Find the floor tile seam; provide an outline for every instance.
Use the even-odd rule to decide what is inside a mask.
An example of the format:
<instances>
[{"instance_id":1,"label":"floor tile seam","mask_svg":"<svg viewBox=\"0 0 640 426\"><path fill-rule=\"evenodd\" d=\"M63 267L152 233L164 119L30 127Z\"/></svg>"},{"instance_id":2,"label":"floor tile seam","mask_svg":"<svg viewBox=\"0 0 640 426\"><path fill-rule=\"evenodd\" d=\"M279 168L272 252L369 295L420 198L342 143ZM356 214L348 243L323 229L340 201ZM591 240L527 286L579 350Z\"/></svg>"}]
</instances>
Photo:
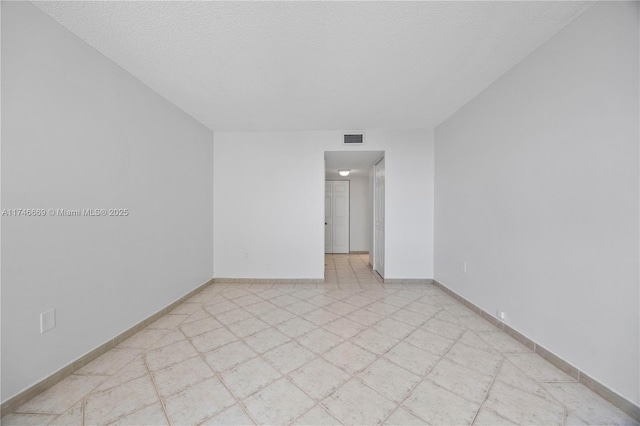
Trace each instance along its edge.
<instances>
[{"instance_id":1,"label":"floor tile seam","mask_svg":"<svg viewBox=\"0 0 640 426\"><path fill-rule=\"evenodd\" d=\"M61 416L69 410L79 402L83 401L86 397L92 394L95 390L98 387L108 380L109 376L95 375L91 375L93 377L105 377L105 379L97 384L88 392L75 401L67 408L61 413L51 412L24 411L20 411L21 406L12 412L16 414L35 415L48 415ZM67 377L75 376L79 376L84 377L89 375L81 375L73 374ZM30 402L36 398L32 398L32 400L27 401L24 405ZM45 393L44 392L38 395L39 396ZM52 423L54 419L53 418Z\"/></svg>"},{"instance_id":2,"label":"floor tile seam","mask_svg":"<svg viewBox=\"0 0 640 426\"><path fill-rule=\"evenodd\" d=\"M329 414L329 416L330 416L337 421L339 425L346 426L350 426L348 425L347 425L339 419L331 412L322 405L321 403L314 400L315 404L310 408L300 415L296 417L293 421L288 424L292 425L295 424L297 421L303 417L312 410L317 407L319 407Z\"/></svg>"},{"instance_id":3,"label":"floor tile seam","mask_svg":"<svg viewBox=\"0 0 640 426\"><path fill-rule=\"evenodd\" d=\"M106 378L98 384L90 391L85 394L85 397L95 394L97 394L105 392L121 385L137 379L143 376L136 377L125 381L121 383L106 389L98 390L99 387L113 377L130 365L139 357L146 363L145 356L148 350L142 349L142 352L137 355L132 359L126 363L112 374L107 376L101 376ZM111 351L107 351L104 355L108 354ZM68 377L75 375L79 375L74 373ZM155 343L163 338L159 338ZM99 375L91 375L95 377Z\"/></svg>"},{"instance_id":4,"label":"floor tile seam","mask_svg":"<svg viewBox=\"0 0 640 426\"><path fill-rule=\"evenodd\" d=\"M467 365L465 365L451 358L446 358L446 356L443 358L445 358L450 362L457 365L465 368L477 373L480 374L487 376L496 376L499 371L499 369L505 359L505 357L501 355L500 358L500 364L493 375L490 375L480 371ZM465 344L462 342L456 342L452 347L458 344ZM489 354L488 352L485 353Z\"/></svg>"},{"instance_id":5,"label":"floor tile seam","mask_svg":"<svg viewBox=\"0 0 640 426\"><path fill-rule=\"evenodd\" d=\"M82 426L88 425L87 424L87 419L86 421L87 413L87 405L88 395L86 395L83 397L82 404Z\"/></svg>"},{"instance_id":6,"label":"floor tile seam","mask_svg":"<svg viewBox=\"0 0 640 426\"><path fill-rule=\"evenodd\" d=\"M453 347L457 344L461 337L460 337L454 341L454 342L440 357L427 372L423 375L421 380L415 385L411 391L406 394L404 398L399 405L402 406L418 386L426 381L451 393L465 400L474 404L478 404L475 401L471 401L455 392L441 386L429 379L428 376L433 370L447 355ZM407 409L415 415L418 415L412 411L407 407L403 405L403 408ZM430 353L430 351L425 351ZM497 370L496 373L497 376Z\"/></svg>"},{"instance_id":7,"label":"floor tile seam","mask_svg":"<svg viewBox=\"0 0 640 426\"><path fill-rule=\"evenodd\" d=\"M199 355L215 376L225 388L236 402L235 402L243 411L253 423L255 425L259 424L253 417L246 408L241 402L241 401L237 396L231 389L224 380L220 373L213 368L205 358L203 353L199 353ZM224 408L214 413L210 416L204 419L199 425L203 424L234 405Z\"/></svg>"},{"instance_id":8,"label":"floor tile seam","mask_svg":"<svg viewBox=\"0 0 640 426\"><path fill-rule=\"evenodd\" d=\"M171 424L165 407L164 402L157 387L155 379L151 370L147 364L147 360L143 356L142 360L149 376L151 383L156 394L156 401L150 404L144 405L135 410L122 414L108 423L102 423L102 425L107 425L115 423L119 420L125 417L138 412L139 411L149 407L154 404L159 402L162 408L162 412L169 425ZM87 409L85 404L85 408L83 414L83 424L86 424ZM136 380L145 376L143 375L132 380ZM124 383L123 383L117 386L122 386ZM132 382L130 380L125 383Z\"/></svg>"},{"instance_id":9,"label":"floor tile seam","mask_svg":"<svg viewBox=\"0 0 640 426\"><path fill-rule=\"evenodd\" d=\"M546 389L542 384L545 383L549 384L558 383L577 384L581 383L577 380L571 378L571 380L557 381L541 381L534 378L527 374L524 369L521 368L511 361L506 355L505 359L515 368L521 373L536 383L542 386ZM552 367L557 369L566 375L567 374L560 370L548 361L541 357L540 357L544 362ZM519 353L507 353L510 354L521 354ZM535 352L525 352L527 353L531 353L535 354Z\"/></svg>"},{"instance_id":10,"label":"floor tile seam","mask_svg":"<svg viewBox=\"0 0 640 426\"><path fill-rule=\"evenodd\" d=\"M493 376L491 384L488 387L483 398L481 403L478 408L472 420L471 424L473 425L482 408L487 400L490 393L497 379L499 373L505 361L505 357L503 356L500 361L500 363ZM507 420L511 421L508 418ZM503 418L503 416L499 416Z\"/></svg>"},{"instance_id":11,"label":"floor tile seam","mask_svg":"<svg viewBox=\"0 0 640 426\"><path fill-rule=\"evenodd\" d=\"M515 386L500 379L496 377L496 379L493 383L498 382L503 385L520 392L525 393L536 398L540 399L560 407L566 408L565 404L563 403L550 393L543 387L549 394L553 399L553 401L536 394Z\"/></svg>"}]
</instances>

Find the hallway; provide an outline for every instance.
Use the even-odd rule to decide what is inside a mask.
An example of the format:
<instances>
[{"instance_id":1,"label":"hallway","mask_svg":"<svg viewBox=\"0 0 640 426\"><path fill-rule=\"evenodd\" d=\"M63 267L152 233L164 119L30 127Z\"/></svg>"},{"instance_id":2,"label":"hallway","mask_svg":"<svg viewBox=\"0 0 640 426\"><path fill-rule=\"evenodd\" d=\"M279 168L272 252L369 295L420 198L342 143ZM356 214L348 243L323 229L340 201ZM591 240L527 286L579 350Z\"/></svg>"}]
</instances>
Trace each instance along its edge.
<instances>
[{"instance_id":1,"label":"hallway","mask_svg":"<svg viewBox=\"0 0 640 426\"><path fill-rule=\"evenodd\" d=\"M316 425L388 424L392 425L431 424L511 425L516 424L563 425L592 424L636 424L632 419L431 284L383 284L367 267L368 255L326 255L326 284L212 284L154 323L2 419L2 425L35 424L94 425L118 424L141 425L287 424Z\"/></svg>"}]
</instances>

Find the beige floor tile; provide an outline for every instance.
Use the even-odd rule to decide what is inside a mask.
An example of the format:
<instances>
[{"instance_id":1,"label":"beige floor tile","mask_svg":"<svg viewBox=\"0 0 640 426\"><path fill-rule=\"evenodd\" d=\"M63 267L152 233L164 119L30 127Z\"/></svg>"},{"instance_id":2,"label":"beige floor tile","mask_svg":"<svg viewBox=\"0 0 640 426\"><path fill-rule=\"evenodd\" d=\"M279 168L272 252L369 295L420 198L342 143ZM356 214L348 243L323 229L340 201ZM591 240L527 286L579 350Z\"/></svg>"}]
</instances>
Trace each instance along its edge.
<instances>
[{"instance_id":1,"label":"beige floor tile","mask_svg":"<svg viewBox=\"0 0 640 426\"><path fill-rule=\"evenodd\" d=\"M215 415L203 423L202 426L227 426L234 425L238 426L253 425L255 424L239 404L236 404Z\"/></svg>"},{"instance_id":2,"label":"beige floor tile","mask_svg":"<svg viewBox=\"0 0 640 426\"><path fill-rule=\"evenodd\" d=\"M204 354L204 358L214 371L218 372L227 370L236 366L257 356L257 354L249 347L244 343L240 341L236 341L234 342L219 348L215 350Z\"/></svg>"},{"instance_id":3,"label":"beige floor tile","mask_svg":"<svg viewBox=\"0 0 640 426\"><path fill-rule=\"evenodd\" d=\"M401 342L384 355L385 358L417 375L421 376L425 375L433 368L440 358L440 357L405 342Z\"/></svg>"},{"instance_id":4,"label":"beige floor tile","mask_svg":"<svg viewBox=\"0 0 640 426\"><path fill-rule=\"evenodd\" d=\"M460 323L457 317L445 309L444 309L440 311L431 319L443 321L453 324L458 325L460 325Z\"/></svg>"},{"instance_id":5,"label":"beige floor tile","mask_svg":"<svg viewBox=\"0 0 640 426\"><path fill-rule=\"evenodd\" d=\"M167 397L214 375L208 364L199 357L195 357L172 365L164 369L156 371L152 374L158 391L161 397Z\"/></svg>"},{"instance_id":6,"label":"beige floor tile","mask_svg":"<svg viewBox=\"0 0 640 426\"><path fill-rule=\"evenodd\" d=\"M292 319L296 318L296 315L286 310L281 308L277 308L277 309L267 312L258 316L261 320L273 326L277 325Z\"/></svg>"},{"instance_id":7,"label":"beige floor tile","mask_svg":"<svg viewBox=\"0 0 640 426\"><path fill-rule=\"evenodd\" d=\"M173 330L166 330L167 332L164 337L163 337L155 343L148 349L155 349L171 345L171 344L176 343L182 341L187 341L187 340L183 333L180 330L177 329Z\"/></svg>"},{"instance_id":8,"label":"beige floor tile","mask_svg":"<svg viewBox=\"0 0 640 426\"><path fill-rule=\"evenodd\" d=\"M458 341L459 342L475 348L483 350L487 352L493 353L503 357L503 354L490 345L484 340L475 332L471 330L467 330Z\"/></svg>"},{"instance_id":9,"label":"beige floor tile","mask_svg":"<svg viewBox=\"0 0 640 426\"><path fill-rule=\"evenodd\" d=\"M184 340L173 344L149 351L145 355L147 365L151 371L162 369L176 363L196 356L199 354L192 345L188 341Z\"/></svg>"},{"instance_id":10,"label":"beige floor tile","mask_svg":"<svg viewBox=\"0 0 640 426\"><path fill-rule=\"evenodd\" d=\"M497 414L485 409L481 409L478 413L473 423L474 426L515 426L516 424L502 417Z\"/></svg>"},{"instance_id":11,"label":"beige floor tile","mask_svg":"<svg viewBox=\"0 0 640 426\"><path fill-rule=\"evenodd\" d=\"M384 423L385 425L394 426L413 426L426 425L425 421L419 418L412 413L401 407L398 407L386 420Z\"/></svg>"},{"instance_id":12,"label":"beige floor tile","mask_svg":"<svg viewBox=\"0 0 640 426\"><path fill-rule=\"evenodd\" d=\"M167 330L157 329L143 329L132 336L118 345L115 349L147 349L149 348L167 334Z\"/></svg>"},{"instance_id":13,"label":"beige floor tile","mask_svg":"<svg viewBox=\"0 0 640 426\"><path fill-rule=\"evenodd\" d=\"M496 381L492 387L485 402L484 407L517 424L554 425L562 425L564 421L564 409L559 405L537 396Z\"/></svg>"},{"instance_id":14,"label":"beige floor tile","mask_svg":"<svg viewBox=\"0 0 640 426\"><path fill-rule=\"evenodd\" d=\"M304 317L307 320L319 326L321 326L337 319L341 316L330 311L320 308L305 314Z\"/></svg>"},{"instance_id":15,"label":"beige floor tile","mask_svg":"<svg viewBox=\"0 0 640 426\"><path fill-rule=\"evenodd\" d=\"M310 332L303 336L297 339L300 344L313 352L317 354L322 354L343 342L344 339L325 330L320 328Z\"/></svg>"},{"instance_id":16,"label":"beige floor tile","mask_svg":"<svg viewBox=\"0 0 640 426\"><path fill-rule=\"evenodd\" d=\"M174 329L180 325L189 315L184 314L184 315L173 314L169 314L164 316L157 320L146 328L153 329Z\"/></svg>"},{"instance_id":17,"label":"beige floor tile","mask_svg":"<svg viewBox=\"0 0 640 426\"><path fill-rule=\"evenodd\" d=\"M186 302L188 303L183 303L177 307L170 311L170 314L186 314L190 315L202 308L202 304L200 303L190 303Z\"/></svg>"},{"instance_id":18,"label":"beige floor tile","mask_svg":"<svg viewBox=\"0 0 640 426\"><path fill-rule=\"evenodd\" d=\"M609 425L637 425L639 424L619 409L592 392L580 383L550 383L543 386L561 403L565 405L576 417L584 421L592 424Z\"/></svg>"},{"instance_id":19,"label":"beige floor tile","mask_svg":"<svg viewBox=\"0 0 640 426\"><path fill-rule=\"evenodd\" d=\"M269 289L255 293L263 299L267 300L284 295L285 293L282 292L278 290L270 289Z\"/></svg>"},{"instance_id":20,"label":"beige floor tile","mask_svg":"<svg viewBox=\"0 0 640 426\"><path fill-rule=\"evenodd\" d=\"M252 294L247 294L247 295L237 298L233 299L233 302L239 306L243 307L264 301L263 299Z\"/></svg>"},{"instance_id":21,"label":"beige floor tile","mask_svg":"<svg viewBox=\"0 0 640 426\"><path fill-rule=\"evenodd\" d=\"M392 402L357 380L353 379L341 387L322 402L322 403L334 416L345 424L358 425L376 425L381 424L392 411L396 408L396 404Z\"/></svg>"},{"instance_id":22,"label":"beige floor tile","mask_svg":"<svg viewBox=\"0 0 640 426\"><path fill-rule=\"evenodd\" d=\"M131 361L143 351L139 349L112 349L78 370L74 374L81 375L101 375L106 376L114 374Z\"/></svg>"},{"instance_id":23,"label":"beige floor tile","mask_svg":"<svg viewBox=\"0 0 640 426\"><path fill-rule=\"evenodd\" d=\"M590 424L589 423L583 420L574 413L570 411L568 411L567 413L566 411L565 422L565 426L587 426Z\"/></svg>"},{"instance_id":24,"label":"beige floor tile","mask_svg":"<svg viewBox=\"0 0 640 426\"><path fill-rule=\"evenodd\" d=\"M282 378L262 389L245 400L243 403L248 411L254 419L257 419L258 424L275 425L288 424L315 404L313 400L306 395L299 389L284 378Z\"/></svg>"},{"instance_id":25,"label":"beige floor tile","mask_svg":"<svg viewBox=\"0 0 640 426\"><path fill-rule=\"evenodd\" d=\"M577 381L554 366L535 353L524 353L522 354L507 354L506 356L509 361L531 378L538 382L575 382Z\"/></svg>"},{"instance_id":26,"label":"beige floor tile","mask_svg":"<svg viewBox=\"0 0 640 426\"><path fill-rule=\"evenodd\" d=\"M458 364L469 368L479 373L494 376L503 361L503 357L499 355L481 350L465 344L459 341L455 344L454 344L446 355L446 358Z\"/></svg>"},{"instance_id":27,"label":"beige floor tile","mask_svg":"<svg viewBox=\"0 0 640 426\"><path fill-rule=\"evenodd\" d=\"M366 328L360 324L345 318L340 318L336 320L326 324L323 327L324 329L345 339L348 339L354 336Z\"/></svg>"},{"instance_id":28,"label":"beige floor tile","mask_svg":"<svg viewBox=\"0 0 640 426\"><path fill-rule=\"evenodd\" d=\"M311 303L319 307L324 307L336 302L338 300L334 298L324 294L320 294L315 296L305 299L308 303ZM325 284L325 288L327 287Z\"/></svg>"},{"instance_id":29,"label":"beige floor tile","mask_svg":"<svg viewBox=\"0 0 640 426\"><path fill-rule=\"evenodd\" d=\"M328 305L324 307L324 309L342 316L347 315L359 309L358 307L341 301L336 302Z\"/></svg>"},{"instance_id":30,"label":"beige floor tile","mask_svg":"<svg viewBox=\"0 0 640 426\"><path fill-rule=\"evenodd\" d=\"M251 317L228 325L229 330L239 337L246 337L256 333L269 327L269 325L263 321L255 317Z\"/></svg>"},{"instance_id":31,"label":"beige floor tile","mask_svg":"<svg viewBox=\"0 0 640 426\"><path fill-rule=\"evenodd\" d=\"M367 306L367 310L369 310L389 317L393 317L394 313L399 312L402 308L397 306L386 303L386 298L381 300L373 303Z\"/></svg>"},{"instance_id":32,"label":"beige floor tile","mask_svg":"<svg viewBox=\"0 0 640 426\"><path fill-rule=\"evenodd\" d=\"M356 322L364 326L369 327L385 319L386 316L364 309L360 309L345 316L346 318Z\"/></svg>"},{"instance_id":33,"label":"beige floor tile","mask_svg":"<svg viewBox=\"0 0 640 426\"><path fill-rule=\"evenodd\" d=\"M231 310L215 315L215 319L216 319L221 323L225 325L229 325L242 320L253 317L253 315L245 310L240 308L235 309Z\"/></svg>"},{"instance_id":34,"label":"beige floor tile","mask_svg":"<svg viewBox=\"0 0 640 426\"><path fill-rule=\"evenodd\" d=\"M269 301L274 304L280 307L285 307L289 305L299 301L300 300L287 294L283 294L283 295L270 299Z\"/></svg>"},{"instance_id":35,"label":"beige floor tile","mask_svg":"<svg viewBox=\"0 0 640 426\"><path fill-rule=\"evenodd\" d=\"M229 388L238 398L243 399L272 382L281 377L280 373L266 362L259 358L254 358L220 374L223 380Z\"/></svg>"},{"instance_id":36,"label":"beige floor tile","mask_svg":"<svg viewBox=\"0 0 640 426\"><path fill-rule=\"evenodd\" d=\"M103 391L117 386L147 374L148 370L143 358L141 354L128 364L119 371L100 384L96 389L96 391Z\"/></svg>"},{"instance_id":37,"label":"beige floor tile","mask_svg":"<svg viewBox=\"0 0 640 426\"><path fill-rule=\"evenodd\" d=\"M209 352L234 341L238 339L236 336L224 328L219 328L191 338L191 342L198 351L202 353Z\"/></svg>"},{"instance_id":38,"label":"beige floor tile","mask_svg":"<svg viewBox=\"0 0 640 426\"><path fill-rule=\"evenodd\" d=\"M505 354L510 353L528 353L533 352L505 333L500 331L482 332L477 331L476 334L488 344L498 351Z\"/></svg>"},{"instance_id":39,"label":"beige floor tile","mask_svg":"<svg viewBox=\"0 0 640 426\"><path fill-rule=\"evenodd\" d=\"M95 376L91 376L71 375L21 406L16 411L20 413L45 414L61 414L68 410L105 380L105 377Z\"/></svg>"},{"instance_id":40,"label":"beige floor tile","mask_svg":"<svg viewBox=\"0 0 640 426\"><path fill-rule=\"evenodd\" d=\"M449 339L426 331L422 329L417 329L409 336L404 341L432 353L440 356L445 354L455 342L455 340Z\"/></svg>"},{"instance_id":41,"label":"beige floor tile","mask_svg":"<svg viewBox=\"0 0 640 426\"><path fill-rule=\"evenodd\" d=\"M472 402L471 402L447 390L436 385L429 381L424 381L417 386L403 404L407 408L432 425L470 425L480 405Z\"/></svg>"},{"instance_id":42,"label":"beige floor tile","mask_svg":"<svg viewBox=\"0 0 640 426\"><path fill-rule=\"evenodd\" d=\"M323 355L325 359L334 365L342 369L350 374L354 374L364 369L376 359L376 355L371 353L348 341L346 341Z\"/></svg>"},{"instance_id":43,"label":"beige floor tile","mask_svg":"<svg viewBox=\"0 0 640 426\"><path fill-rule=\"evenodd\" d=\"M2 417L2 426L38 426L45 425L52 421L56 418L56 415L36 414L25 414L13 413Z\"/></svg>"},{"instance_id":44,"label":"beige floor tile","mask_svg":"<svg viewBox=\"0 0 640 426\"><path fill-rule=\"evenodd\" d=\"M181 424L262 424L278 422L301 424L372 424L383 421L387 424L525 424L611 424L640 425L434 285L409 283L381 284L366 266L368 256L326 255L327 277L333 276L335 284L281 283L215 283L79 371L19 408L23 411L5 415L1 424L57 424L74 425L89 424ZM241 404L251 401L253 416ZM305 402L300 407L290 402L298 397ZM173 418L166 418L164 407Z\"/></svg>"},{"instance_id":45,"label":"beige floor tile","mask_svg":"<svg viewBox=\"0 0 640 426\"><path fill-rule=\"evenodd\" d=\"M480 404L484 399L493 381L493 376L482 374L467 368L443 358L431 371L427 376L430 381L466 399Z\"/></svg>"},{"instance_id":46,"label":"beige floor tile","mask_svg":"<svg viewBox=\"0 0 640 426\"><path fill-rule=\"evenodd\" d=\"M240 307L231 301L227 300L226 301L214 304L215 305L205 305L204 309L210 314L220 321L224 323L224 322L220 320L220 316L225 313L236 310Z\"/></svg>"},{"instance_id":47,"label":"beige floor tile","mask_svg":"<svg viewBox=\"0 0 640 426\"><path fill-rule=\"evenodd\" d=\"M424 324L421 328L422 329L429 332L449 339L456 340L467 330L464 327L453 324L447 321L443 321L436 318L432 318Z\"/></svg>"},{"instance_id":48,"label":"beige floor tile","mask_svg":"<svg viewBox=\"0 0 640 426\"><path fill-rule=\"evenodd\" d=\"M301 300L309 299L310 298L318 295L319 293L318 291L314 290L303 289L303 290L296 291L290 294L295 297Z\"/></svg>"},{"instance_id":49,"label":"beige floor tile","mask_svg":"<svg viewBox=\"0 0 640 426\"><path fill-rule=\"evenodd\" d=\"M471 330L475 331L486 332L494 332L499 330L496 327L484 319L477 315L473 315L471 316L464 316L458 318L460 323L464 326Z\"/></svg>"},{"instance_id":50,"label":"beige floor tile","mask_svg":"<svg viewBox=\"0 0 640 426\"><path fill-rule=\"evenodd\" d=\"M159 402L152 405L125 416L110 424L110 426L134 426L149 425L158 426L169 425L168 421L161 404Z\"/></svg>"},{"instance_id":51,"label":"beige floor tile","mask_svg":"<svg viewBox=\"0 0 640 426\"><path fill-rule=\"evenodd\" d=\"M416 328L415 326L407 324L392 318L386 318L371 327L373 329L377 331L397 339L402 339L406 337L413 332Z\"/></svg>"},{"instance_id":52,"label":"beige floor tile","mask_svg":"<svg viewBox=\"0 0 640 426\"><path fill-rule=\"evenodd\" d=\"M111 423L121 417L158 402L158 398L150 376L146 375L139 378L102 392L93 393L87 397L85 409L85 423L92 425L102 425Z\"/></svg>"},{"instance_id":53,"label":"beige floor tile","mask_svg":"<svg viewBox=\"0 0 640 426\"><path fill-rule=\"evenodd\" d=\"M193 337L218 328L222 327L221 323L215 319L211 317L207 317L199 320L187 323L183 323L180 328L184 334L188 337Z\"/></svg>"},{"instance_id":54,"label":"beige floor tile","mask_svg":"<svg viewBox=\"0 0 640 426\"><path fill-rule=\"evenodd\" d=\"M398 403L401 402L404 398L421 379L420 377L406 370L395 365L383 358L376 361L359 374L361 380L375 390L389 399Z\"/></svg>"},{"instance_id":55,"label":"beige floor tile","mask_svg":"<svg viewBox=\"0 0 640 426\"><path fill-rule=\"evenodd\" d=\"M289 376L294 383L311 396L319 400L323 398L335 390L350 378L349 374L321 358L317 358L293 372Z\"/></svg>"},{"instance_id":56,"label":"beige floor tile","mask_svg":"<svg viewBox=\"0 0 640 426\"><path fill-rule=\"evenodd\" d=\"M416 327L423 325L430 317L422 314L407 310L402 309L393 313L390 318L397 321Z\"/></svg>"},{"instance_id":57,"label":"beige floor tile","mask_svg":"<svg viewBox=\"0 0 640 426\"><path fill-rule=\"evenodd\" d=\"M496 376L496 380L503 383L519 389L525 392L530 393L548 400L551 402L555 403L556 399L540 384L536 382L517 368L509 361L505 360L502 364Z\"/></svg>"},{"instance_id":58,"label":"beige floor tile","mask_svg":"<svg viewBox=\"0 0 640 426\"><path fill-rule=\"evenodd\" d=\"M323 407L320 405L316 405L291 424L301 426L341 426L342 424L334 417Z\"/></svg>"},{"instance_id":59,"label":"beige floor tile","mask_svg":"<svg viewBox=\"0 0 640 426\"><path fill-rule=\"evenodd\" d=\"M292 371L300 367L315 358L317 356L312 352L295 342L289 342L271 350L264 354L263 358L269 362L279 371L283 374L287 374Z\"/></svg>"},{"instance_id":60,"label":"beige floor tile","mask_svg":"<svg viewBox=\"0 0 640 426\"><path fill-rule=\"evenodd\" d=\"M366 329L350 339L350 341L375 354L380 355L386 352L398 343L399 343L399 340L386 335L372 329Z\"/></svg>"},{"instance_id":61,"label":"beige floor tile","mask_svg":"<svg viewBox=\"0 0 640 426\"><path fill-rule=\"evenodd\" d=\"M300 316L305 316L306 313L316 310L317 306L307 302L299 301L294 303L290 304L285 307L286 310Z\"/></svg>"},{"instance_id":62,"label":"beige floor tile","mask_svg":"<svg viewBox=\"0 0 640 426\"><path fill-rule=\"evenodd\" d=\"M317 328L318 327L314 324L301 318L295 318L284 322L276 326L277 329L284 334L292 338L295 338L303 335Z\"/></svg>"},{"instance_id":63,"label":"beige floor tile","mask_svg":"<svg viewBox=\"0 0 640 426\"><path fill-rule=\"evenodd\" d=\"M263 301L243 307L246 311L254 315L260 315L278 308L277 306L263 300Z\"/></svg>"},{"instance_id":64,"label":"beige floor tile","mask_svg":"<svg viewBox=\"0 0 640 426\"><path fill-rule=\"evenodd\" d=\"M83 402L79 402L68 410L54 419L48 426L83 426L84 422L84 406Z\"/></svg>"},{"instance_id":65,"label":"beige floor tile","mask_svg":"<svg viewBox=\"0 0 640 426\"><path fill-rule=\"evenodd\" d=\"M202 422L217 413L237 403L225 386L216 378L210 378L165 399L165 404L166 412L171 424L178 425L194 425Z\"/></svg>"},{"instance_id":66,"label":"beige floor tile","mask_svg":"<svg viewBox=\"0 0 640 426\"><path fill-rule=\"evenodd\" d=\"M272 328L268 328L257 333L245 339L245 343L255 351L260 354L262 354L291 340L289 337Z\"/></svg>"}]
</instances>

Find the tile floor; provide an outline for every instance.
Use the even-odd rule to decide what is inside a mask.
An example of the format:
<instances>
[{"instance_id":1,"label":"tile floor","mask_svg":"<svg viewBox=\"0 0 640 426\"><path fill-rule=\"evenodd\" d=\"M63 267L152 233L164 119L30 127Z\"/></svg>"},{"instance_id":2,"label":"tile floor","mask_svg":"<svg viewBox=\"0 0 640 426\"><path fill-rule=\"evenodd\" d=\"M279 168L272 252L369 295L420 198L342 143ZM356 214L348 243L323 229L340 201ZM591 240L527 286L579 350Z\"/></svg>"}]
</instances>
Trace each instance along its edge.
<instances>
[{"instance_id":1,"label":"tile floor","mask_svg":"<svg viewBox=\"0 0 640 426\"><path fill-rule=\"evenodd\" d=\"M636 424L632 419L432 285L382 284L366 266L366 255L328 255L325 284L212 284L159 320L2 419L2 424L73 425L231 425L238 424L369 425L378 424L401 425L498 425L531 424L537 425Z\"/></svg>"}]
</instances>

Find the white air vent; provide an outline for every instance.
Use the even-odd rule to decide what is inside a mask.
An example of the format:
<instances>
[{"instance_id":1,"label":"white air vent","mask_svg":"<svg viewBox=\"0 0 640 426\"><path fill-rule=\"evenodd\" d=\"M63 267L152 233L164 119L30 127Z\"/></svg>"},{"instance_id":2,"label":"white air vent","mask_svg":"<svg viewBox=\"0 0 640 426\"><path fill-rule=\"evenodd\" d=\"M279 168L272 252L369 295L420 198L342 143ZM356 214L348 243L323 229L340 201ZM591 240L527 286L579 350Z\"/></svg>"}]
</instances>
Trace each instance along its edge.
<instances>
[{"instance_id":1,"label":"white air vent","mask_svg":"<svg viewBox=\"0 0 640 426\"><path fill-rule=\"evenodd\" d=\"M349 134L344 134L344 137L343 144L348 145L362 145L364 142L364 135L361 133L347 133Z\"/></svg>"}]
</instances>

